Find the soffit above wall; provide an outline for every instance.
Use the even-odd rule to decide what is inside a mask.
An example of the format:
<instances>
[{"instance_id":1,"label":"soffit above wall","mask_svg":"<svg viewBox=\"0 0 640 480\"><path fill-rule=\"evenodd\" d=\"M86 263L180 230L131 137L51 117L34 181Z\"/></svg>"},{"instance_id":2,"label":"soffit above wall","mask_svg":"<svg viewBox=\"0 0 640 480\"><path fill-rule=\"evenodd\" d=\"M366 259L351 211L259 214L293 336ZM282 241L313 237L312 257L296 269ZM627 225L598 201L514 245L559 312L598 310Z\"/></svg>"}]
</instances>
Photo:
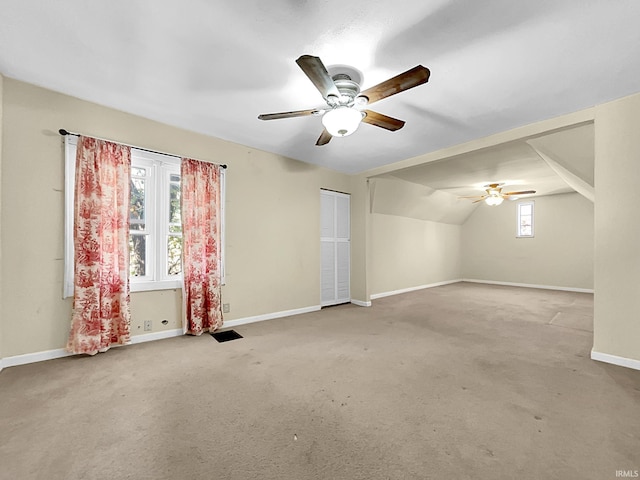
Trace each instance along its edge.
<instances>
[{"instance_id":1,"label":"soffit above wall","mask_svg":"<svg viewBox=\"0 0 640 480\"><path fill-rule=\"evenodd\" d=\"M489 183L502 183L504 191L536 190L536 195L548 195L573 191L528 144L522 141L477 151L392 172L386 174L403 180L446 192L457 197L461 196L483 194Z\"/></svg>"},{"instance_id":2,"label":"soffit above wall","mask_svg":"<svg viewBox=\"0 0 640 480\"><path fill-rule=\"evenodd\" d=\"M535 190L537 194L519 198L533 198L541 196L568 193L576 191L582 193L570 179L575 176L586 183L593 182L594 150L594 131L593 122L538 136L534 139L523 139L394 171L370 178L378 184L373 192L374 198L372 212L383 213L457 224L463 223L476 206L471 200L457 198L461 196L484 194L489 183L503 183L503 191ZM539 146L572 174L563 175L536 151Z\"/></svg>"}]
</instances>

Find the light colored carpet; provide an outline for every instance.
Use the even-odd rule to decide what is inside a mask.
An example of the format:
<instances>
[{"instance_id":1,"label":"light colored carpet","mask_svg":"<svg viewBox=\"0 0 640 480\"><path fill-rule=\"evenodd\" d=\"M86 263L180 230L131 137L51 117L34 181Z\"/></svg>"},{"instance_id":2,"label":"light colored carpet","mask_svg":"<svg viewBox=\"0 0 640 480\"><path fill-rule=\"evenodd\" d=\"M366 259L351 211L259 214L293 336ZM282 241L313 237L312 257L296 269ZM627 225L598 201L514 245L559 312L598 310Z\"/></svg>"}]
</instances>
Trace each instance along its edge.
<instances>
[{"instance_id":1,"label":"light colored carpet","mask_svg":"<svg viewBox=\"0 0 640 480\"><path fill-rule=\"evenodd\" d=\"M520 479L615 479L617 470L640 470L640 372L590 361L593 295L461 283L376 300L371 308L343 305L308 314L235 328L246 338L218 344L211 336L183 337L114 349L92 358L75 357L4 369L0 374L0 479L296 479Z\"/></svg>"}]
</instances>

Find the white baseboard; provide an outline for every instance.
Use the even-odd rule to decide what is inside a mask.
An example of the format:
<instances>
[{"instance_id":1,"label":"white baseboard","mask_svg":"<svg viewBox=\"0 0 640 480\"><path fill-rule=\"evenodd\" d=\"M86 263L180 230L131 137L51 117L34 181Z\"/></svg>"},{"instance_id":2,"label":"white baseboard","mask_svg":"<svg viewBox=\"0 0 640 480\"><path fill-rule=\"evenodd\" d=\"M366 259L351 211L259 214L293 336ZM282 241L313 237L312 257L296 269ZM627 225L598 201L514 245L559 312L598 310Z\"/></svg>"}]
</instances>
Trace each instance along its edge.
<instances>
[{"instance_id":1,"label":"white baseboard","mask_svg":"<svg viewBox=\"0 0 640 480\"><path fill-rule=\"evenodd\" d=\"M222 328L236 327L242 325L273 319L285 317L318 311L322 308L319 304L318 306L313 306L277 312L255 316L242 318L223 322Z\"/></svg>"},{"instance_id":2,"label":"white baseboard","mask_svg":"<svg viewBox=\"0 0 640 480\"><path fill-rule=\"evenodd\" d=\"M519 287L552 290L567 291L571 292L584 293L594 293L594 289L576 288L572 287L554 286L508 282L486 280L474 279L469 279L465 278L460 281L466 282L486 284L506 286Z\"/></svg>"},{"instance_id":3,"label":"white baseboard","mask_svg":"<svg viewBox=\"0 0 640 480\"><path fill-rule=\"evenodd\" d=\"M637 370L640 370L640 360L631 359L603 353L592 350L591 353L591 359L602 362L616 365Z\"/></svg>"},{"instance_id":4,"label":"white baseboard","mask_svg":"<svg viewBox=\"0 0 640 480\"><path fill-rule=\"evenodd\" d=\"M166 330L150 333L131 336L131 344L135 344L175 337L184 335L182 328L178 329Z\"/></svg>"},{"instance_id":5,"label":"white baseboard","mask_svg":"<svg viewBox=\"0 0 640 480\"><path fill-rule=\"evenodd\" d=\"M369 307L373 304L372 303L371 301L364 301L352 299L351 302L352 304L363 307Z\"/></svg>"},{"instance_id":6,"label":"white baseboard","mask_svg":"<svg viewBox=\"0 0 640 480\"><path fill-rule=\"evenodd\" d=\"M15 366L60 358L72 355L63 348L59 349L57 349L25 354L7 357L2 359L0 363L3 368Z\"/></svg>"},{"instance_id":7,"label":"white baseboard","mask_svg":"<svg viewBox=\"0 0 640 480\"><path fill-rule=\"evenodd\" d=\"M58 349L19 355L7 357L0 360L0 371L4 368L60 358L71 356L72 354L68 352L63 348ZM317 311L321 309L320 305L302 308L243 318L225 322L222 328L235 327L239 325L300 314ZM136 344L164 339L183 335L183 329L174 329L137 335L132 335L130 344Z\"/></svg>"},{"instance_id":8,"label":"white baseboard","mask_svg":"<svg viewBox=\"0 0 640 480\"><path fill-rule=\"evenodd\" d=\"M454 280L445 281L429 284L423 285L397 290L386 292L374 294L373 293L370 297L372 300L389 296L401 294L423 289L436 287L456 283L463 281L460 279L456 279Z\"/></svg>"},{"instance_id":9,"label":"white baseboard","mask_svg":"<svg viewBox=\"0 0 640 480\"><path fill-rule=\"evenodd\" d=\"M71 356L73 355L63 348L51 350L13 356L0 359L0 369L7 367L16 366L44 361ZM132 335L130 344L135 344L164 339L183 335L182 329L174 329L138 335Z\"/></svg>"}]
</instances>

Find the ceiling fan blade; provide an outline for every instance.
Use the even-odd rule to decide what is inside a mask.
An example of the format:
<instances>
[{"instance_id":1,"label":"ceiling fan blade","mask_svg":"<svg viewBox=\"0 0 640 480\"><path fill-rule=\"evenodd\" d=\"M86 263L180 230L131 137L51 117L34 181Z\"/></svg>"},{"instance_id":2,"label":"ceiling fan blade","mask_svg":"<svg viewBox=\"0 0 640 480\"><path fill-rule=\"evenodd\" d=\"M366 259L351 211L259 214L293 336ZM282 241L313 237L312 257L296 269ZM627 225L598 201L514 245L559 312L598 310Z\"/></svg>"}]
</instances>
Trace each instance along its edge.
<instances>
[{"instance_id":1,"label":"ceiling fan blade","mask_svg":"<svg viewBox=\"0 0 640 480\"><path fill-rule=\"evenodd\" d=\"M264 114L259 115L257 119L264 120L270 120L277 119L298 117L302 116L317 115L321 114L324 110L314 109L310 109L306 110L293 111Z\"/></svg>"},{"instance_id":2,"label":"ceiling fan blade","mask_svg":"<svg viewBox=\"0 0 640 480\"><path fill-rule=\"evenodd\" d=\"M404 121L391 117L385 115L374 111L368 110L364 110L365 116L362 120L362 122L377 126L391 131L395 131L401 129L405 125Z\"/></svg>"},{"instance_id":3,"label":"ceiling fan blade","mask_svg":"<svg viewBox=\"0 0 640 480\"><path fill-rule=\"evenodd\" d=\"M459 196L456 198L463 199L467 199L480 198L484 198L488 196L489 195L474 195L472 196Z\"/></svg>"},{"instance_id":4,"label":"ceiling fan blade","mask_svg":"<svg viewBox=\"0 0 640 480\"><path fill-rule=\"evenodd\" d=\"M516 195L534 194L537 192L533 190L527 190L529 191L524 191L512 192L502 193L501 195L505 196Z\"/></svg>"},{"instance_id":5,"label":"ceiling fan blade","mask_svg":"<svg viewBox=\"0 0 640 480\"><path fill-rule=\"evenodd\" d=\"M324 129L317 141L315 146L322 146L328 144L331 139L332 139L332 135L325 129Z\"/></svg>"},{"instance_id":6,"label":"ceiling fan blade","mask_svg":"<svg viewBox=\"0 0 640 480\"><path fill-rule=\"evenodd\" d=\"M481 198L472 202L472 203L476 203L480 202L484 200L484 196L483 198Z\"/></svg>"},{"instance_id":7,"label":"ceiling fan blade","mask_svg":"<svg viewBox=\"0 0 640 480\"><path fill-rule=\"evenodd\" d=\"M323 63L319 57L308 55L302 55L295 61L320 92L325 100L330 96L340 97L340 93L331 77L328 73Z\"/></svg>"},{"instance_id":8,"label":"ceiling fan blade","mask_svg":"<svg viewBox=\"0 0 640 480\"><path fill-rule=\"evenodd\" d=\"M411 69L394 77L368 89L360 93L360 96L368 97L368 105L393 95L407 90L427 82L430 75L430 70L421 65L419 65Z\"/></svg>"}]
</instances>

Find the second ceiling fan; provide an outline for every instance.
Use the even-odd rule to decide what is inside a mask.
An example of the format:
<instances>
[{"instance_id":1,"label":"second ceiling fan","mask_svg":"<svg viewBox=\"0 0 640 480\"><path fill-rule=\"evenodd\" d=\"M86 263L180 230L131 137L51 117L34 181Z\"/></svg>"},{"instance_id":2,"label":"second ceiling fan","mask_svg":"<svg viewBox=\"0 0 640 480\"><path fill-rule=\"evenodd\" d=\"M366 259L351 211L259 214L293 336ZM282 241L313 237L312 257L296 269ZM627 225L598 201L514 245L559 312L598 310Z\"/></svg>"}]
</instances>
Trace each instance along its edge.
<instances>
[{"instance_id":1,"label":"second ceiling fan","mask_svg":"<svg viewBox=\"0 0 640 480\"><path fill-rule=\"evenodd\" d=\"M429 80L430 72L426 67L419 65L405 72L361 92L358 78L348 72L344 73L340 72L330 75L320 58L309 55L303 55L295 61L319 91L327 104L326 108L311 109L276 113L262 114L257 117L262 120L270 120L315 115L322 115L322 121L324 129L316 143L319 146L328 144L333 136L347 136L353 133L362 122L391 131L399 130L405 125L404 121L364 108L375 102L425 83Z\"/></svg>"},{"instance_id":2,"label":"second ceiling fan","mask_svg":"<svg viewBox=\"0 0 640 480\"><path fill-rule=\"evenodd\" d=\"M499 183L493 183L491 184L485 185L487 194L481 195L467 196L457 197L461 199L474 199L473 203L477 203L484 200L488 205L493 206L500 205L505 198L514 198L517 196L535 194L535 190L518 191L508 192L502 192L502 188L503 184Z\"/></svg>"}]
</instances>

